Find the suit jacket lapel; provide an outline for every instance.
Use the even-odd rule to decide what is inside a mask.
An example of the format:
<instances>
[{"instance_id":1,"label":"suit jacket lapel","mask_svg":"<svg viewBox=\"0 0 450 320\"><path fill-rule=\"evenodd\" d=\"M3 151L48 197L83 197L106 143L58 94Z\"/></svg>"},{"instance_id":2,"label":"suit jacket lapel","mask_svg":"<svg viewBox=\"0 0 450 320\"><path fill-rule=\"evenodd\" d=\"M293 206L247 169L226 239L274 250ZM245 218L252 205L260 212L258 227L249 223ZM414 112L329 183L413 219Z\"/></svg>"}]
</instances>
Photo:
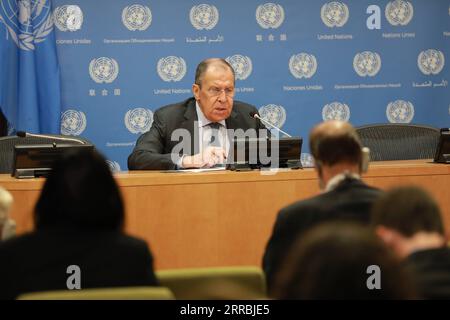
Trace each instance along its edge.
<instances>
[{"instance_id":1,"label":"suit jacket lapel","mask_svg":"<svg viewBox=\"0 0 450 320\"><path fill-rule=\"evenodd\" d=\"M190 140L191 146L190 144L191 155L197 154L199 151L199 143L198 139L199 133L198 126L196 122L198 121L198 117L196 112L196 108L195 99L189 99L186 104L186 111L184 115L184 120L181 124L180 128L186 129L190 135Z\"/></svg>"}]
</instances>

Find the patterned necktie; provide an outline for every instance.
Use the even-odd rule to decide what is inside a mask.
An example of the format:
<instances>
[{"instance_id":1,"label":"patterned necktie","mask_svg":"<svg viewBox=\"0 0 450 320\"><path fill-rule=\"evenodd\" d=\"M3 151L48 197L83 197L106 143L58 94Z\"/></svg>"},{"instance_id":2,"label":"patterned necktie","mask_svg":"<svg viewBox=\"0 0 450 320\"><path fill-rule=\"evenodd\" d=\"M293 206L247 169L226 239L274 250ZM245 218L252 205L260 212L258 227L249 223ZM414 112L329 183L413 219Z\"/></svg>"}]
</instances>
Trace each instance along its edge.
<instances>
[{"instance_id":1,"label":"patterned necktie","mask_svg":"<svg viewBox=\"0 0 450 320\"><path fill-rule=\"evenodd\" d=\"M208 125L211 129L211 135L210 140L208 144L208 146L219 147L221 147L220 138L220 128L221 124L216 122L208 124Z\"/></svg>"}]
</instances>

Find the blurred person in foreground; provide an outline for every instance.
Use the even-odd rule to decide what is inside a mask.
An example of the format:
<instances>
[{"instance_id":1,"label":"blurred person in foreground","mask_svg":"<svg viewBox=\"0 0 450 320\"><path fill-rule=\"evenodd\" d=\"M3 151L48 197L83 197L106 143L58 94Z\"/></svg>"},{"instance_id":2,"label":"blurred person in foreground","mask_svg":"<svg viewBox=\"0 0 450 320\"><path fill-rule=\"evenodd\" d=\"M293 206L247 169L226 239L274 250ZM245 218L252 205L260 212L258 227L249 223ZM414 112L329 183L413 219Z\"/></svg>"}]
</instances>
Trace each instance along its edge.
<instances>
[{"instance_id":1,"label":"blurred person in foreground","mask_svg":"<svg viewBox=\"0 0 450 320\"><path fill-rule=\"evenodd\" d=\"M438 205L428 193L419 187L410 186L394 188L382 196L373 206L373 225L378 235L405 263L413 272L420 296L426 299L450 299L450 249L447 244L447 238L445 234L441 213Z\"/></svg>"},{"instance_id":2,"label":"blurred person in foreground","mask_svg":"<svg viewBox=\"0 0 450 320\"><path fill-rule=\"evenodd\" d=\"M12 299L23 293L67 289L73 266L79 269L81 289L88 288L131 286L147 286L158 285L153 270L153 259L148 247L144 241L123 234L124 208L119 189L104 158L95 151L83 150L66 154L54 163L53 169L46 180L34 211L35 231L0 243L0 274L4 275L0 280L0 299Z\"/></svg>"},{"instance_id":3,"label":"blurred person in foreground","mask_svg":"<svg viewBox=\"0 0 450 320\"><path fill-rule=\"evenodd\" d=\"M13 202L13 198L11 194L5 189L0 186L0 240L5 240L10 238L15 235L16 224L14 220L9 217L9 215Z\"/></svg>"},{"instance_id":4,"label":"blurred person in foreground","mask_svg":"<svg viewBox=\"0 0 450 320\"><path fill-rule=\"evenodd\" d=\"M313 128L310 134L310 149L314 158L320 188L323 193L308 199L299 201L280 210L275 222L272 234L267 244L263 259L263 268L266 274L268 290L270 295L274 277L287 252L298 236L317 224L332 220L347 220L369 225L370 211L373 202L379 197L380 191L364 183L361 179L362 170L366 165L361 143L356 131L349 123L341 121L325 121Z\"/></svg>"},{"instance_id":5,"label":"blurred person in foreground","mask_svg":"<svg viewBox=\"0 0 450 320\"><path fill-rule=\"evenodd\" d=\"M276 279L274 290L274 297L278 299L360 299L364 300L373 299L412 299L416 297L414 288L411 284L411 277L400 261L368 227L352 223L335 222L325 224L315 227L299 238L291 250Z\"/></svg>"}]
</instances>

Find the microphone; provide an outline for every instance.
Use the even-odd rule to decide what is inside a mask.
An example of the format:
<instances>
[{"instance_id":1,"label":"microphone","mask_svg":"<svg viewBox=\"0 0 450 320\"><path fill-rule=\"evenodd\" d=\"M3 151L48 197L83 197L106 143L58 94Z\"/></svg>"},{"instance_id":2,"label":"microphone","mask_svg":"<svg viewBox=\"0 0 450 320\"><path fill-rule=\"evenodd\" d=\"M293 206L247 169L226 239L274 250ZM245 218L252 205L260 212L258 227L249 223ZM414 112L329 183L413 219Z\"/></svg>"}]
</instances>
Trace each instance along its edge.
<instances>
[{"instance_id":1,"label":"microphone","mask_svg":"<svg viewBox=\"0 0 450 320\"><path fill-rule=\"evenodd\" d=\"M282 133L288 137L292 137L292 136L288 134L279 128L273 125L269 122L260 117L256 112L253 111L249 113L250 117L257 119L258 119L265 124L273 128Z\"/></svg>"},{"instance_id":2,"label":"microphone","mask_svg":"<svg viewBox=\"0 0 450 320\"><path fill-rule=\"evenodd\" d=\"M69 141L76 142L80 144L86 144L86 142L82 140L74 138L59 137L55 136L40 134L34 134L23 131L17 131L17 136L22 138L29 137L43 138L56 140L65 141Z\"/></svg>"}]
</instances>

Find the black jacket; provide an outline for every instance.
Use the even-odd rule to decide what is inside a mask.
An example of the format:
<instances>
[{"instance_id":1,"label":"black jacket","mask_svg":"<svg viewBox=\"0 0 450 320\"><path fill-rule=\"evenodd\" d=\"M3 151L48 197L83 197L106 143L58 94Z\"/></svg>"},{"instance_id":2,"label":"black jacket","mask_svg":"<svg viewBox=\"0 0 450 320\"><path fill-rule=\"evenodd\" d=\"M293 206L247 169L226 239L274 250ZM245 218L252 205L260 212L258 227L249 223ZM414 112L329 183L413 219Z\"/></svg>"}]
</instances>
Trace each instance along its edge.
<instances>
[{"instance_id":1,"label":"black jacket","mask_svg":"<svg viewBox=\"0 0 450 320\"><path fill-rule=\"evenodd\" d=\"M347 220L368 224L370 219L370 210L372 204L380 194L379 190L368 186L359 180L351 179L346 179L339 184L335 189L312 198L297 202L281 210L278 215L263 258L263 268L265 272L269 291L272 289L275 276L291 246L295 243L296 239L314 226L320 223L335 220Z\"/></svg>"},{"instance_id":2,"label":"black jacket","mask_svg":"<svg viewBox=\"0 0 450 320\"><path fill-rule=\"evenodd\" d=\"M153 259L147 245L144 241L116 232L98 231L82 232L71 230L46 230L26 234L0 243L0 299L13 299L21 294L30 292L67 289L67 279L72 273L67 274L67 268L71 265L79 266L81 273L81 289L86 288L132 286L154 286L158 284L153 270Z\"/></svg>"},{"instance_id":3,"label":"black jacket","mask_svg":"<svg viewBox=\"0 0 450 320\"><path fill-rule=\"evenodd\" d=\"M410 269L416 281L416 286L419 294L422 298L429 299L450 299L450 248L446 247L441 248L431 249L417 251L411 254L406 260L406 264Z\"/></svg>"}]
</instances>

